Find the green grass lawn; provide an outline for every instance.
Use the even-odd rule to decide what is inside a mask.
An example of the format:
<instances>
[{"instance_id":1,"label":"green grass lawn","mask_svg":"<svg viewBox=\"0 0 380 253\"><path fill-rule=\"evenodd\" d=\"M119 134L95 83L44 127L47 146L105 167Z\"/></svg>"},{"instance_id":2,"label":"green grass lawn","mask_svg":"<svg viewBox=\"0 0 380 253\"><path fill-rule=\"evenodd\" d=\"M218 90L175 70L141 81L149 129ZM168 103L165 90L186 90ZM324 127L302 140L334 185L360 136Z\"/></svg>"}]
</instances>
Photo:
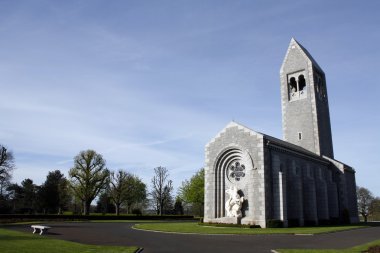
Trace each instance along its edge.
<instances>
[{"instance_id":1,"label":"green grass lawn","mask_svg":"<svg viewBox=\"0 0 380 253\"><path fill-rule=\"evenodd\" d=\"M21 253L25 252L32 253L49 253L53 252L58 253L74 253L78 252L85 253L131 253L135 252L139 248L135 247L109 246L88 245L72 242L48 238L45 236L41 236L37 234L28 234L21 232L0 228L0 251L3 253Z\"/></svg>"},{"instance_id":2,"label":"green grass lawn","mask_svg":"<svg viewBox=\"0 0 380 253\"><path fill-rule=\"evenodd\" d=\"M312 249L277 249L278 252L283 253L354 253L365 252L369 247L377 245L380 245L380 240L376 240L366 244L356 246L351 248L343 249L318 249L320 250Z\"/></svg>"},{"instance_id":3,"label":"green grass lawn","mask_svg":"<svg viewBox=\"0 0 380 253\"><path fill-rule=\"evenodd\" d=\"M84 221L86 222L97 223L157 223L157 220L92 220L88 221ZM71 222L70 220L69 222Z\"/></svg>"},{"instance_id":4,"label":"green grass lawn","mask_svg":"<svg viewBox=\"0 0 380 253\"><path fill-rule=\"evenodd\" d=\"M314 234L334 232L352 229L362 228L367 227L363 225L341 226L310 227L279 228L250 228L228 227L220 227L206 226L198 225L198 223L192 222L173 222L169 223L154 223L136 224L134 227L138 229L152 230L157 231L169 232L188 233L211 234Z\"/></svg>"}]
</instances>

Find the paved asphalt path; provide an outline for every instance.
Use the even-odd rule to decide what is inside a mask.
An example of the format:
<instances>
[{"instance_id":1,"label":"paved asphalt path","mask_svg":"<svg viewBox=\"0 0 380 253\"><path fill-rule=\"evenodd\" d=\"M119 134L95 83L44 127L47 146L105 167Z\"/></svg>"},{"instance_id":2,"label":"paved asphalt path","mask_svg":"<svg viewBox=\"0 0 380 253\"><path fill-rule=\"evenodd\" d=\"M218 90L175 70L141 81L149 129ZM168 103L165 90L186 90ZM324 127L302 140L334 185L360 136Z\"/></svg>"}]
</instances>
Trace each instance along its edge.
<instances>
[{"instance_id":1,"label":"paved asphalt path","mask_svg":"<svg viewBox=\"0 0 380 253\"><path fill-rule=\"evenodd\" d=\"M232 252L236 253L245 252L269 252L273 249L284 248L345 248L375 240L380 239L380 227L373 227L340 232L309 236L305 235L206 235L165 233L145 231L132 229L133 223L101 223L82 222L78 223L49 223L52 228L46 236L54 238L89 244L137 246L143 248L142 253L179 252L188 253L186 252L228 253ZM32 232L30 225L8 226L9 228L21 231Z\"/></svg>"}]
</instances>

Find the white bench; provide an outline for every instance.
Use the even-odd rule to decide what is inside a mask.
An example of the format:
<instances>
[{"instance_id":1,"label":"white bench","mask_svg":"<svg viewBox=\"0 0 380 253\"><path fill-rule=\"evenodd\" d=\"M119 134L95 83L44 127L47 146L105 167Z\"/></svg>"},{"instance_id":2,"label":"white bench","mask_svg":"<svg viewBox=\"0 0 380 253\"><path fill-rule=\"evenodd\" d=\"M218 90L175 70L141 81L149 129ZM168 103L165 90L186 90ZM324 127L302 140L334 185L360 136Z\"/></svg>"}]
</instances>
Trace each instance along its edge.
<instances>
[{"instance_id":1,"label":"white bench","mask_svg":"<svg viewBox=\"0 0 380 253\"><path fill-rule=\"evenodd\" d=\"M32 225L31 228L35 229L33 230L33 234L35 234L39 229L40 233L38 234L42 235L43 233L48 231L48 229L52 228L48 226L38 225Z\"/></svg>"}]
</instances>

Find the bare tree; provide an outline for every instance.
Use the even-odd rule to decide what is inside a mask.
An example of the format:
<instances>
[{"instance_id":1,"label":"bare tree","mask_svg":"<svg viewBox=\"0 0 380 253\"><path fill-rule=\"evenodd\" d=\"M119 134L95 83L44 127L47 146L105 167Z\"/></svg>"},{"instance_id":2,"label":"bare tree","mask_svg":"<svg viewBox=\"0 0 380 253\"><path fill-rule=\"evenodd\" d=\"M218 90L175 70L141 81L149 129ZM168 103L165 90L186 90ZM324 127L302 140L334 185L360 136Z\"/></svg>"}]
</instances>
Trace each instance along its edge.
<instances>
[{"instance_id":1,"label":"bare tree","mask_svg":"<svg viewBox=\"0 0 380 253\"><path fill-rule=\"evenodd\" d=\"M3 191L4 188L9 184L12 174L11 174L15 167L13 154L12 152L7 150L7 148L0 144L0 195L2 195Z\"/></svg>"},{"instance_id":2,"label":"bare tree","mask_svg":"<svg viewBox=\"0 0 380 253\"><path fill-rule=\"evenodd\" d=\"M74 192L77 197L83 202L84 212L85 215L89 215L90 207L91 203L100 192L108 186L109 174L110 174L108 170L105 166L105 161L101 155L92 150L88 150L86 151L81 151L74 159L74 167L70 169L69 174L71 181L71 185Z\"/></svg>"},{"instance_id":3,"label":"bare tree","mask_svg":"<svg viewBox=\"0 0 380 253\"><path fill-rule=\"evenodd\" d=\"M153 188L151 193L153 200L157 207L159 215L163 215L164 209L168 202L172 200L172 198L171 193L173 189L171 180L168 180L169 175L168 170L164 167L156 167L158 168L154 168L155 175L152 179L152 188Z\"/></svg>"},{"instance_id":4,"label":"bare tree","mask_svg":"<svg viewBox=\"0 0 380 253\"><path fill-rule=\"evenodd\" d=\"M10 173L6 173L2 176L0 176L0 196L3 196L6 192L7 187L11 185L11 179L12 177Z\"/></svg>"},{"instance_id":5,"label":"bare tree","mask_svg":"<svg viewBox=\"0 0 380 253\"><path fill-rule=\"evenodd\" d=\"M122 170L118 170L116 174L113 172L111 173L110 188L110 196L112 201L114 202L116 211L116 215L120 215L120 206L126 201L127 197L127 192L132 190L130 188L134 186L130 184L128 184L129 179L133 176L131 174L126 172Z\"/></svg>"},{"instance_id":6,"label":"bare tree","mask_svg":"<svg viewBox=\"0 0 380 253\"><path fill-rule=\"evenodd\" d=\"M365 222L367 222L368 217L370 210L371 204L374 199L374 197L372 193L366 188L362 187L357 187L357 191L358 207L359 212L363 217Z\"/></svg>"}]
</instances>

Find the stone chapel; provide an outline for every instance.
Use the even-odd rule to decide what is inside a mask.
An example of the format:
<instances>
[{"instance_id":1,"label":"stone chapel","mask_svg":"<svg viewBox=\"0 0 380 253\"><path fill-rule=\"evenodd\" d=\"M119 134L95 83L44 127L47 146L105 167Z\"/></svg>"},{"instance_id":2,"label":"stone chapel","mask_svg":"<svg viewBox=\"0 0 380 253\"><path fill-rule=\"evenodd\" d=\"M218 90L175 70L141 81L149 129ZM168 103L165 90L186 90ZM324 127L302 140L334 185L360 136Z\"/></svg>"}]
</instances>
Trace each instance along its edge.
<instances>
[{"instance_id":1,"label":"stone chapel","mask_svg":"<svg viewBox=\"0 0 380 253\"><path fill-rule=\"evenodd\" d=\"M205 146L205 195L204 222L235 223L258 225L264 228L272 221L282 222L283 226L300 226L347 222L355 223L359 221L357 207L355 171L352 167L334 159L328 100L325 73L305 48L292 38L280 70L282 113L283 140L255 131L235 122L231 122Z\"/></svg>"}]
</instances>

